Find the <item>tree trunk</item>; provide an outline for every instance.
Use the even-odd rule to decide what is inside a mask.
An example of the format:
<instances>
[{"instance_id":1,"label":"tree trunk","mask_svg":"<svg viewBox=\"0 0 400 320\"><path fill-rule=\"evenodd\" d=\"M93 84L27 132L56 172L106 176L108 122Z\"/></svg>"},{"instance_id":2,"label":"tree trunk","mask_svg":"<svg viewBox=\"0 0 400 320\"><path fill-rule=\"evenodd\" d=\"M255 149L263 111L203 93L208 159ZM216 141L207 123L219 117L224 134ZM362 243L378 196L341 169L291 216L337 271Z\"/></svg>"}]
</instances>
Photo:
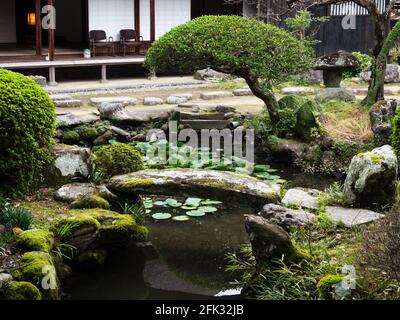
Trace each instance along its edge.
<instances>
[{"instance_id":1,"label":"tree trunk","mask_svg":"<svg viewBox=\"0 0 400 320\"><path fill-rule=\"evenodd\" d=\"M389 33L389 34L384 41L371 69L371 81L367 96L362 103L365 105L371 105L375 103L380 100L384 100L384 82L386 70L387 61L387 57L390 51L394 46L396 41L400 35L400 22L397 22L393 29Z\"/></svg>"}]
</instances>

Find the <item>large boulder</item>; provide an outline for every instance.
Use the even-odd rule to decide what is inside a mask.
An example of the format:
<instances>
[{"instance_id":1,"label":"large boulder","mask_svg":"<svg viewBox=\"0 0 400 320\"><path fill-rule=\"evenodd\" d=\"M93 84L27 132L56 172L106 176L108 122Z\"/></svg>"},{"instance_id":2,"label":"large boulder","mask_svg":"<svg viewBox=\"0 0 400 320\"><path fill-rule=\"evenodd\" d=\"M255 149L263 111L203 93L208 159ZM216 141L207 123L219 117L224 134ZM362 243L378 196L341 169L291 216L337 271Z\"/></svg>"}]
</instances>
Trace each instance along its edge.
<instances>
[{"instance_id":1,"label":"large boulder","mask_svg":"<svg viewBox=\"0 0 400 320\"><path fill-rule=\"evenodd\" d=\"M320 102L324 102L333 100L348 101L355 101L356 97L353 92L347 89L343 88L325 88L325 89L318 91L316 95L316 101Z\"/></svg>"},{"instance_id":2,"label":"large boulder","mask_svg":"<svg viewBox=\"0 0 400 320\"><path fill-rule=\"evenodd\" d=\"M262 211L257 214L266 219L271 223L277 224L287 231L290 231L290 228L310 224L315 217L315 215L311 213L304 210L296 210L284 207L279 205L273 204L268 204L263 207Z\"/></svg>"},{"instance_id":3,"label":"large boulder","mask_svg":"<svg viewBox=\"0 0 400 320\"><path fill-rule=\"evenodd\" d=\"M393 99L390 99L386 101L380 101L372 106L369 112L372 130L374 133L375 138L375 142L380 146L382 146L390 143L390 136L392 132L392 126L391 119L395 116L398 104L397 100Z\"/></svg>"},{"instance_id":4,"label":"large boulder","mask_svg":"<svg viewBox=\"0 0 400 320\"><path fill-rule=\"evenodd\" d=\"M364 207L370 207L383 206L393 204L396 191L395 183L397 179L398 171L398 160L391 146L385 144L385 146L375 149L370 152L359 154L352 159L348 172L344 187L344 191L348 202L354 205L358 205Z\"/></svg>"},{"instance_id":5,"label":"large boulder","mask_svg":"<svg viewBox=\"0 0 400 320\"><path fill-rule=\"evenodd\" d=\"M196 71L194 74L194 79L199 80L221 80L225 79L229 77L229 75L221 72L216 71L210 68L206 68L206 69Z\"/></svg>"},{"instance_id":6,"label":"large boulder","mask_svg":"<svg viewBox=\"0 0 400 320\"><path fill-rule=\"evenodd\" d=\"M400 66L396 64L388 64L386 68L385 77L384 83L393 83L400 82ZM369 82L371 79L371 67L368 67L367 69L362 72L361 71L360 77L365 81Z\"/></svg>"},{"instance_id":7,"label":"large boulder","mask_svg":"<svg viewBox=\"0 0 400 320\"><path fill-rule=\"evenodd\" d=\"M307 148L307 144L296 140L279 138L275 136L270 136L267 141L266 146L270 155L274 158L279 159L280 162L293 163L302 158Z\"/></svg>"},{"instance_id":8,"label":"large boulder","mask_svg":"<svg viewBox=\"0 0 400 320\"><path fill-rule=\"evenodd\" d=\"M276 259L281 259L283 258L287 261L293 261L298 259L301 255L297 248L293 244L288 233L284 229L277 225L271 223L266 219L260 216L252 215L247 215L245 218L245 227L250 239L253 254L258 264L268 263Z\"/></svg>"}]
</instances>

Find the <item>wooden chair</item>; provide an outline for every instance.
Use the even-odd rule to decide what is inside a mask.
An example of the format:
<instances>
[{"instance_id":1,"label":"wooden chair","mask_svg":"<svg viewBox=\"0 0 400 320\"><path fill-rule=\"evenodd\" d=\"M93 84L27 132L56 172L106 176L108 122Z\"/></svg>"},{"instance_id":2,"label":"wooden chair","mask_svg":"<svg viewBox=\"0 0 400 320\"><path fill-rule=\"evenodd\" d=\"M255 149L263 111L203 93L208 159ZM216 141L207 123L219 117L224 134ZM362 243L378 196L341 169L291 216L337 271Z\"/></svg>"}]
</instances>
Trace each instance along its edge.
<instances>
[{"instance_id":1,"label":"wooden chair","mask_svg":"<svg viewBox=\"0 0 400 320\"><path fill-rule=\"evenodd\" d=\"M123 48L123 53L125 57L126 55L126 50L130 48L135 48L135 51L139 51L137 52L140 53L140 48L142 47L143 43L143 37L138 37L137 33L135 30L131 29L122 29L124 30L120 30L120 43Z\"/></svg>"},{"instance_id":2,"label":"wooden chair","mask_svg":"<svg viewBox=\"0 0 400 320\"><path fill-rule=\"evenodd\" d=\"M111 50L113 56L115 56L114 40L112 36L107 39L107 37L106 32L103 30L93 30L89 32L90 45L94 58L96 55L96 49L101 48L107 48L109 52L109 54Z\"/></svg>"}]
</instances>

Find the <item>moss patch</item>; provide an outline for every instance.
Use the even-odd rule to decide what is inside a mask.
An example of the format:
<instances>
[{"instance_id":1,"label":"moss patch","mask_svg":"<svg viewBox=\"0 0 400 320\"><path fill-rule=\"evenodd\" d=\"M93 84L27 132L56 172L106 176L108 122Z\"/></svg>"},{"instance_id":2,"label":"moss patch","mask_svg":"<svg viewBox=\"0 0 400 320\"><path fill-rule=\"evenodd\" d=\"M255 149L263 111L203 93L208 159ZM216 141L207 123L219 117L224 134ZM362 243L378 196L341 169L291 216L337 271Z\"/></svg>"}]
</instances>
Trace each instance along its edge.
<instances>
[{"instance_id":1,"label":"moss patch","mask_svg":"<svg viewBox=\"0 0 400 320\"><path fill-rule=\"evenodd\" d=\"M75 201L71 204L71 208L76 209L89 209L93 208L110 209L110 205L108 201L97 195L87 195Z\"/></svg>"},{"instance_id":2,"label":"moss patch","mask_svg":"<svg viewBox=\"0 0 400 320\"><path fill-rule=\"evenodd\" d=\"M34 229L36 230L30 230L22 232L17 238L17 244L19 248L25 252L30 251L37 251L50 252L54 244L53 233L47 230Z\"/></svg>"},{"instance_id":3,"label":"moss patch","mask_svg":"<svg viewBox=\"0 0 400 320\"><path fill-rule=\"evenodd\" d=\"M144 179L136 178L134 179L130 179L120 184L120 187L124 189L138 188L141 187L148 187L154 185L154 180L152 179Z\"/></svg>"},{"instance_id":4,"label":"moss patch","mask_svg":"<svg viewBox=\"0 0 400 320\"><path fill-rule=\"evenodd\" d=\"M19 282L12 282L6 286L5 290L4 291L4 296L6 300L42 300L42 295L38 288L31 283L23 281Z\"/></svg>"},{"instance_id":5,"label":"moss patch","mask_svg":"<svg viewBox=\"0 0 400 320\"><path fill-rule=\"evenodd\" d=\"M334 290L335 290L334 286L343 281L344 277L343 275L335 275L329 274L320 279L317 285L317 289L321 298L326 299L333 299L335 295Z\"/></svg>"}]
</instances>

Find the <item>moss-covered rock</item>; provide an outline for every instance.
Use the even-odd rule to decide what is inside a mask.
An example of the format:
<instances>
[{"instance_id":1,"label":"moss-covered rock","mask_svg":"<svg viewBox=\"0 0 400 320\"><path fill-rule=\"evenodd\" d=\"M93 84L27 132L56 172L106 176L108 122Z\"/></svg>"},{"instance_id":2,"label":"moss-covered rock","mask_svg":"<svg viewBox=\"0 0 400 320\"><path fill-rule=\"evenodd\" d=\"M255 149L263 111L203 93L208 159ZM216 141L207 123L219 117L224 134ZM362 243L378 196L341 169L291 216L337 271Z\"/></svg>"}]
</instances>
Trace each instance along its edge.
<instances>
[{"instance_id":1,"label":"moss-covered rock","mask_svg":"<svg viewBox=\"0 0 400 320\"><path fill-rule=\"evenodd\" d=\"M88 209L97 208L104 209L108 210L111 207L108 201L101 197L97 195L86 195L75 201L71 204L71 208L76 209Z\"/></svg>"},{"instance_id":2,"label":"moss-covered rock","mask_svg":"<svg viewBox=\"0 0 400 320\"><path fill-rule=\"evenodd\" d=\"M99 131L96 127L88 125L83 125L81 126L80 126L75 129L76 131L79 135L82 140L92 143L99 135Z\"/></svg>"},{"instance_id":3,"label":"moss-covered rock","mask_svg":"<svg viewBox=\"0 0 400 320\"><path fill-rule=\"evenodd\" d=\"M336 285L340 283L344 280L344 275L335 275L329 274L324 276L324 277L320 279L317 285L317 289L321 298L324 299L333 299L335 296L335 285Z\"/></svg>"},{"instance_id":4,"label":"moss-covered rock","mask_svg":"<svg viewBox=\"0 0 400 320\"><path fill-rule=\"evenodd\" d=\"M296 124L294 129L294 133L296 137L303 141L310 141L312 138L312 133L314 128L318 129L319 125L316 116L319 108L316 102L312 100L306 100L299 109L296 114Z\"/></svg>"},{"instance_id":5,"label":"moss-covered rock","mask_svg":"<svg viewBox=\"0 0 400 320\"><path fill-rule=\"evenodd\" d=\"M36 229L25 231L17 236L17 244L19 248L25 252L32 251L37 251L50 252L53 246L54 242L54 237L52 232L48 230Z\"/></svg>"},{"instance_id":6,"label":"moss-covered rock","mask_svg":"<svg viewBox=\"0 0 400 320\"><path fill-rule=\"evenodd\" d=\"M5 288L4 292L4 296L6 300L42 300L42 295L38 288L30 282L21 281L19 282L12 282L8 284Z\"/></svg>"},{"instance_id":7,"label":"moss-covered rock","mask_svg":"<svg viewBox=\"0 0 400 320\"><path fill-rule=\"evenodd\" d=\"M48 300L59 300L59 283L55 269L53 258L48 253L39 251L34 251L32 252L28 252L23 255L18 268L14 270L13 275L15 279L29 282L38 287L42 294L43 299Z\"/></svg>"},{"instance_id":8,"label":"moss-covered rock","mask_svg":"<svg viewBox=\"0 0 400 320\"><path fill-rule=\"evenodd\" d=\"M95 170L102 178L107 179L117 175L135 172L144 169L143 157L139 151L130 145L121 143L114 143L116 144L102 146L94 149L92 155L92 160Z\"/></svg>"},{"instance_id":9,"label":"moss-covered rock","mask_svg":"<svg viewBox=\"0 0 400 320\"><path fill-rule=\"evenodd\" d=\"M77 132L73 130L66 130L68 131L64 131L62 135L62 142L66 144L71 145L79 144L79 142L81 138L78 132Z\"/></svg>"}]
</instances>

